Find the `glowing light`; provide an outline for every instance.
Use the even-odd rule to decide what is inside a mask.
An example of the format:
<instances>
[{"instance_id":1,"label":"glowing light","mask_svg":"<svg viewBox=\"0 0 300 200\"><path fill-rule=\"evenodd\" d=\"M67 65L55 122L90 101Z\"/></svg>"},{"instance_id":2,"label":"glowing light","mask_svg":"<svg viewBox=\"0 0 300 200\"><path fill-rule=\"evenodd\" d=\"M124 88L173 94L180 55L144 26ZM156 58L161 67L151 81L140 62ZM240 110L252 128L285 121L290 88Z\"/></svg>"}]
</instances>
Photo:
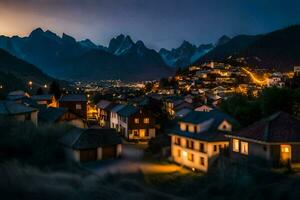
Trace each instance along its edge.
<instances>
[{"instance_id":1,"label":"glowing light","mask_svg":"<svg viewBox=\"0 0 300 200\"><path fill-rule=\"evenodd\" d=\"M266 85L267 83L267 79L266 78L263 80L258 79L255 75L255 74L245 68L242 68L242 70L244 70L250 77L254 83L261 85Z\"/></svg>"},{"instance_id":2,"label":"glowing light","mask_svg":"<svg viewBox=\"0 0 300 200\"><path fill-rule=\"evenodd\" d=\"M44 88L47 88L48 87L46 83L44 86Z\"/></svg>"},{"instance_id":3,"label":"glowing light","mask_svg":"<svg viewBox=\"0 0 300 200\"><path fill-rule=\"evenodd\" d=\"M186 151L183 151L183 156L186 157L188 156L186 155L188 155Z\"/></svg>"},{"instance_id":4,"label":"glowing light","mask_svg":"<svg viewBox=\"0 0 300 200\"><path fill-rule=\"evenodd\" d=\"M33 83L34 82L30 81L28 83L31 87Z\"/></svg>"}]
</instances>

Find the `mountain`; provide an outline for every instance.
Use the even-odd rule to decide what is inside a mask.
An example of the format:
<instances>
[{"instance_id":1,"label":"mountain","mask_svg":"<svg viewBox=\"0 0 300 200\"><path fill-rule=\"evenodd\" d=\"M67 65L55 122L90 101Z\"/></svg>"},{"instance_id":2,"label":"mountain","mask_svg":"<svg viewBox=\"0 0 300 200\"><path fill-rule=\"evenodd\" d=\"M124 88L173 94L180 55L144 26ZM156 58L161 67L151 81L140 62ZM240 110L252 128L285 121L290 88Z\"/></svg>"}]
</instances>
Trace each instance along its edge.
<instances>
[{"instance_id":1,"label":"mountain","mask_svg":"<svg viewBox=\"0 0 300 200\"><path fill-rule=\"evenodd\" d=\"M45 74L39 69L33 65L28 63L27 62L15 57L6 51L1 49L0 50L0 83L5 91L9 91L21 89L26 89L27 83L30 81L34 82L33 83L33 87L37 88L40 87L44 86L44 84L49 84L56 79L54 79Z\"/></svg>"},{"instance_id":2,"label":"mountain","mask_svg":"<svg viewBox=\"0 0 300 200\"><path fill-rule=\"evenodd\" d=\"M244 35L240 35L231 39L224 44L221 44L217 46L212 50L196 61L195 64L200 64L204 62L213 61L224 61L231 56L237 55L251 44L263 36L258 35L254 36Z\"/></svg>"},{"instance_id":3,"label":"mountain","mask_svg":"<svg viewBox=\"0 0 300 200\"><path fill-rule=\"evenodd\" d=\"M250 66L255 67L261 67L269 69L274 69L284 71L292 70L293 66L300 65L300 25L295 25L286 28L262 35L240 35L233 38L225 44L218 46L211 51L195 62L195 64L201 64L201 63L214 60L215 61L220 61L232 64L237 64Z\"/></svg>"},{"instance_id":4,"label":"mountain","mask_svg":"<svg viewBox=\"0 0 300 200\"><path fill-rule=\"evenodd\" d=\"M292 70L294 65L300 65L300 25L295 25L279 30L269 33L264 35L241 51L238 55L232 59L244 58L244 63L249 65L256 66L262 66L269 69L273 69L274 68L283 71Z\"/></svg>"},{"instance_id":5,"label":"mountain","mask_svg":"<svg viewBox=\"0 0 300 200\"><path fill-rule=\"evenodd\" d=\"M187 41L185 41L177 48L173 48L172 50L168 50L163 48L159 51L159 53L167 65L168 65L175 68L180 67L186 66L194 62L200 58L208 52L215 47L211 44L207 44L198 46L198 47L194 45Z\"/></svg>"},{"instance_id":6,"label":"mountain","mask_svg":"<svg viewBox=\"0 0 300 200\"><path fill-rule=\"evenodd\" d=\"M0 47L6 50L15 56L34 64L47 73L55 77L67 79L79 79L83 78L87 80L94 79L112 79L109 77L116 77L123 80L131 80L156 79L169 75L174 72L168 68L160 56L156 51L149 49L141 42L133 42L129 36L121 35L111 40L108 47L98 46L88 39L81 41L77 41L71 36L64 33L61 37L50 31L44 31L38 27L27 37L22 38L17 36L11 37L0 36ZM133 74L128 74L132 69L135 70Z\"/></svg>"},{"instance_id":7,"label":"mountain","mask_svg":"<svg viewBox=\"0 0 300 200\"><path fill-rule=\"evenodd\" d=\"M225 44L231 40L231 38L226 35L224 35L220 38L219 39L216 44L215 46L220 46Z\"/></svg>"}]
</instances>

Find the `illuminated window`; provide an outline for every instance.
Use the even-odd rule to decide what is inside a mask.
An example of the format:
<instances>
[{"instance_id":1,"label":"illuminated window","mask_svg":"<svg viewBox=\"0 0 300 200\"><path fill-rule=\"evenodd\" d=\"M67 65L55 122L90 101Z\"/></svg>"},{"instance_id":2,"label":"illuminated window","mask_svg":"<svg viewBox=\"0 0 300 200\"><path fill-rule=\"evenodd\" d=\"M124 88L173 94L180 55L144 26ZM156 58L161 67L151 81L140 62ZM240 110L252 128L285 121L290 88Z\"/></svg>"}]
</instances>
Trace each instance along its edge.
<instances>
[{"instance_id":1,"label":"illuminated window","mask_svg":"<svg viewBox=\"0 0 300 200\"><path fill-rule=\"evenodd\" d=\"M281 152L284 153L289 153L290 151L290 146L288 145L281 145Z\"/></svg>"},{"instance_id":2,"label":"illuminated window","mask_svg":"<svg viewBox=\"0 0 300 200\"><path fill-rule=\"evenodd\" d=\"M150 121L149 118L144 118L144 124L149 124Z\"/></svg>"},{"instance_id":3,"label":"illuminated window","mask_svg":"<svg viewBox=\"0 0 300 200\"><path fill-rule=\"evenodd\" d=\"M241 153L247 155L248 155L248 143L246 142L241 142Z\"/></svg>"},{"instance_id":4,"label":"illuminated window","mask_svg":"<svg viewBox=\"0 0 300 200\"><path fill-rule=\"evenodd\" d=\"M200 157L200 165L204 166L205 164L205 162L204 157Z\"/></svg>"},{"instance_id":5,"label":"illuminated window","mask_svg":"<svg viewBox=\"0 0 300 200\"><path fill-rule=\"evenodd\" d=\"M76 104L76 110L81 110L82 108L81 104Z\"/></svg>"},{"instance_id":6,"label":"illuminated window","mask_svg":"<svg viewBox=\"0 0 300 200\"><path fill-rule=\"evenodd\" d=\"M179 148L177 151L177 155L180 159L181 155L181 150Z\"/></svg>"},{"instance_id":7,"label":"illuminated window","mask_svg":"<svg viewBox=\"0 0 300 200\"><path fill-rule=\"evenodd\" d=\"M233 151L235 152L239 152L239 140L237 139L233 139Z\"/></svg>"},{"instance_id":8,"label":"illuminated window","mask_svg":"<svg viewBox=\"0 0 300 200\"><path fill-rule=\"evenodd\" d=\"M135 124L139 124L139 118L135 118L134 121Z\"/></svg>"},{"instance_id":9,"label":"illuminated window","mask_svg":"<svg viewBox=\"0 0 300 200\"><path fill-rule=\"evenodd\" d=\"M188 160L192 162L194 161L194 154L190 153L188 155Z\"/></svg>"}]
</instances>

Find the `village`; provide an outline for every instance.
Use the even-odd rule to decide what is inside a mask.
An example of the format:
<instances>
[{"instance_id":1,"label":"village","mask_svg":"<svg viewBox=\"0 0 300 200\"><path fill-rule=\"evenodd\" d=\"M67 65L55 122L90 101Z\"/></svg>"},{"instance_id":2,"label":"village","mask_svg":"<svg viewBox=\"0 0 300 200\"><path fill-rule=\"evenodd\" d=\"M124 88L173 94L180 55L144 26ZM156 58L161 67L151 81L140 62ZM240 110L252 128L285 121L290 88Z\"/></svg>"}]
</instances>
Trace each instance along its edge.
<instances>
[{"instance_id":1,"label":"village","mask_svg":"<svg viewBox=\"0 0 300 200\"><path fill-rule=\"evenodd\" d=\"M263 161L264 167L275 168L287 167L296 169L300 161L299 146L300 138L300 121L292 114L280 109L262 118L256 118L246 125L241 121L223 110L221 104L231 98L232 95L246 95L257 98L265 88L279 88L290 87L292 80L300 75L300 67L294 67L294 72L284 74L277 72L263 72L259 70L252 72L245 68L238 68L223 64L213 62L200 66L192 66L185 70L178 70L175 76L162 80L143 83L124 84L119 81L101 82L102 88L97 84L76 82L73 86L73 90L63 93L58 97L53 94L30 94L24 91L12 91L7 95L5 100L0 100L0 114L3 119L22 122L27 121L31 122L37 127L47 124L70 124L73 128L62 136L57 142L64 150L66 158L95 173L102 174L115 171L115 173L144 171L149 172L191 171L204 173L209 171L221 155L236 162L248 162L252 159L256 158ZM146 155L151 155L153 159L165 160L168 164L163 164L143 160ZM30 89L34 83L28 83ZM108 160L113 162L104 165Z\"/></svg>"}]
</instances>

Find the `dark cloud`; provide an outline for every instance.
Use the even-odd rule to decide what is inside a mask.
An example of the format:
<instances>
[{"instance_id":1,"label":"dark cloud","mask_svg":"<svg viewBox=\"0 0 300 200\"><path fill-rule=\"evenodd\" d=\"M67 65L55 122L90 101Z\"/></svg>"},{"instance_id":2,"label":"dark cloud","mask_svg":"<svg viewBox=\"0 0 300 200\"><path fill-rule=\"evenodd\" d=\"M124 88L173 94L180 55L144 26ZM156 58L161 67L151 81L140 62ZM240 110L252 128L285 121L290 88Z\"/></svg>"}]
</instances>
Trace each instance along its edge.
<instances>
[{"instance_id":1,"label":"dark cloud","mask_svg":"<svg viewBox=\"0 0 300 200\"><path fill-rule=\"evenodd\" d=\"M232 36L240 33L247 34L263 33L292 24L300 23L300 1L296 0L182 0L0 0L0 14L1 20L15 21L16 25L22 22L19 29L11 25L7 30L15 31L15 34L23 33L25 28L27 32L32 28L40 26L59 32L67 32L75 36L80 39L87 37L91 38L98 43L107 44L110 38L120 33L124 33L132 35L133 39L142 39L150 46L155 48L166 47L170 48L176 46L184 39L198 44L203 43L213 42L219 37L224 34ZM1 16L1 11L7 13ZM0 22L0 32L1 30L1 21Z\"/></svg>"}]
</instances>

